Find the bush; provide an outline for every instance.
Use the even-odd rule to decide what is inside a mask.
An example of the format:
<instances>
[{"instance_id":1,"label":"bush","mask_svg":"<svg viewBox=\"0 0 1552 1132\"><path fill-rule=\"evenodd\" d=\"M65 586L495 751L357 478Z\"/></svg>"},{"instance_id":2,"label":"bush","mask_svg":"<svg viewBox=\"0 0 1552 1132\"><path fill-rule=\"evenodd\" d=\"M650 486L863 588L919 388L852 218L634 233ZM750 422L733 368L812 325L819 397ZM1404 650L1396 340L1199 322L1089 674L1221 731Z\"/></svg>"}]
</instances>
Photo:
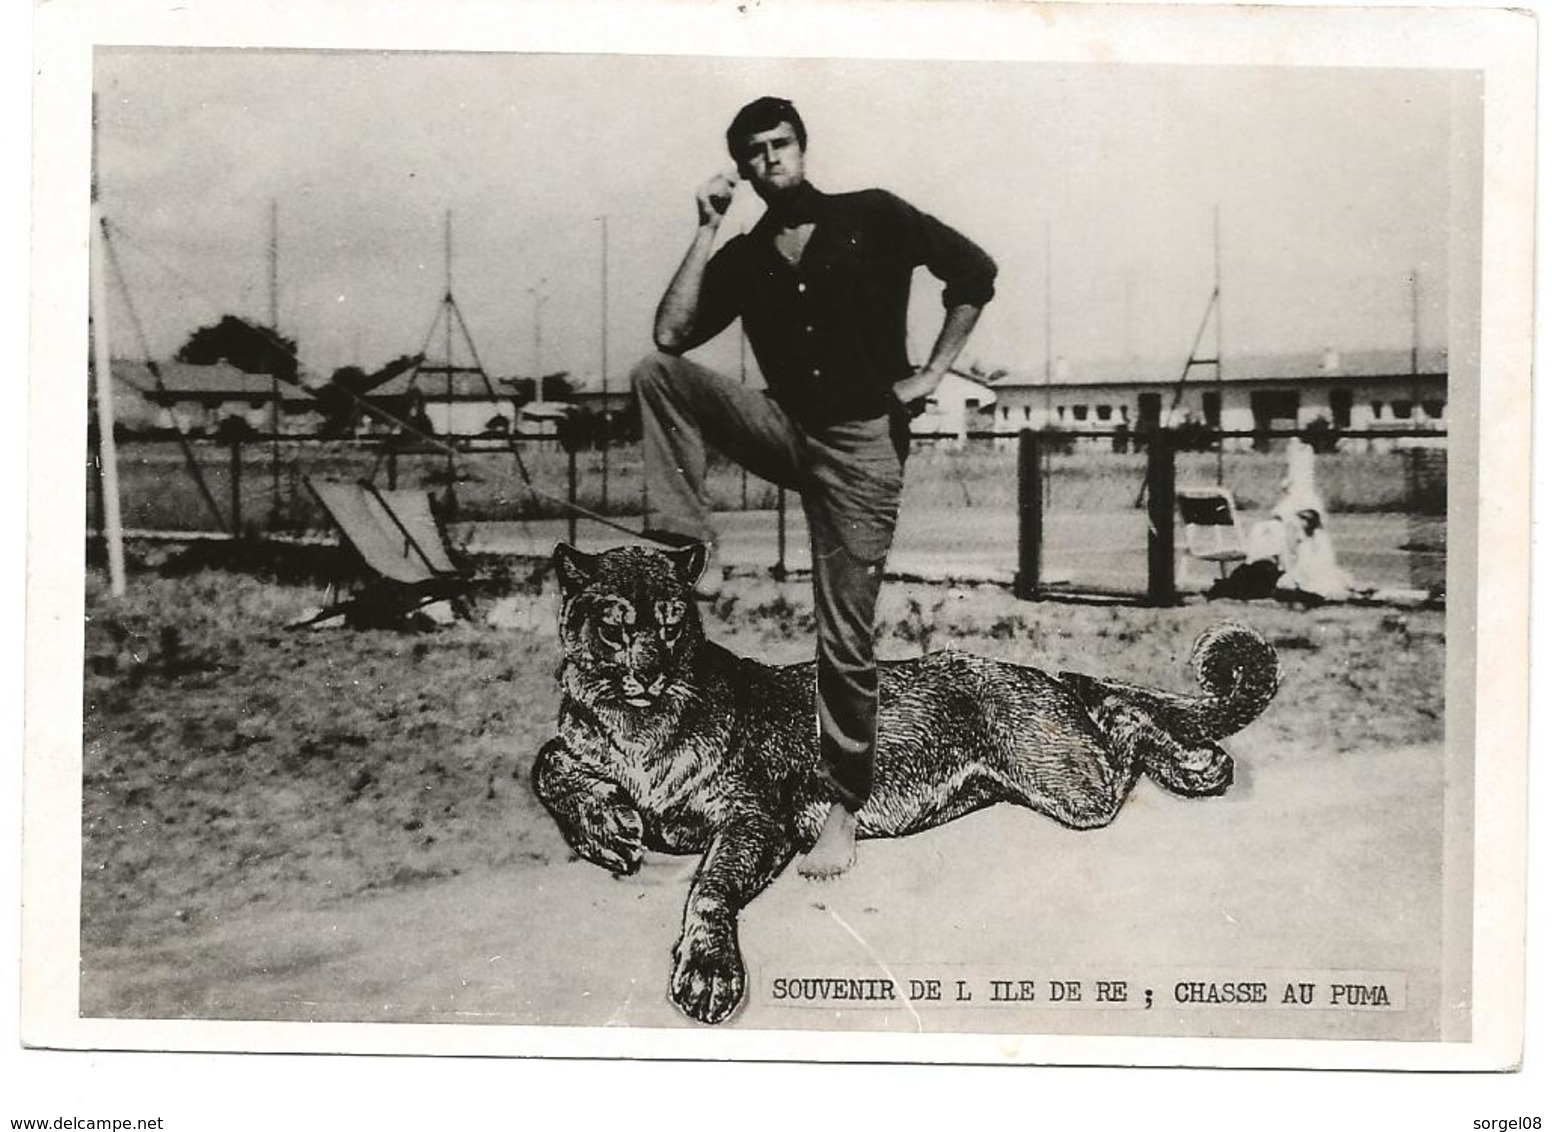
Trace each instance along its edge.
<instances>
[{"instance_id":1,"label":"bush","mask_svg":"<svg viewBox=\"0 0 1552 1132\"><path fill-rule=\"evenodd\" d=\"M1175 446L1178 451L1202 452L1214 450L1216 439L1213 429L1203 422L1193 418L1185 421L1175 431Z\"/></svg>"},{"instance_id":2,"label":"bush","mask_svg":"<svg viewBox=\"0 0 1552 1132\"><path fill-rule=\"evenodd\" d=\"M1323 416L1312 419L1306 424L1302 438L1317 453L1327 454L1336 452L1339 436L1331 421Z\"/></svg>"},{"instance_id":3,"label":"bush","mask_svg":"<svg viewBox=\"0 0 1552 1132\"><path fill-rule=\"evenodd\" d=\"M1047 423L1038 430L1041 438L1042 449L1053 454L1064 455L1071 455L1075 448L1075 439L1073 435Z\"/></svg>"},{"instance_id":4,"label":"bush","mask_svg":"<svg viewBox=\"0 0 1552 1132\"><path fill-rule=\"evenodd\" d=\"M238 416L229 415L221 420L215 431L214 436L217 440L228 443L249 440L257 436L257 432L246 419Z\"/></svg>"}]
</instances>

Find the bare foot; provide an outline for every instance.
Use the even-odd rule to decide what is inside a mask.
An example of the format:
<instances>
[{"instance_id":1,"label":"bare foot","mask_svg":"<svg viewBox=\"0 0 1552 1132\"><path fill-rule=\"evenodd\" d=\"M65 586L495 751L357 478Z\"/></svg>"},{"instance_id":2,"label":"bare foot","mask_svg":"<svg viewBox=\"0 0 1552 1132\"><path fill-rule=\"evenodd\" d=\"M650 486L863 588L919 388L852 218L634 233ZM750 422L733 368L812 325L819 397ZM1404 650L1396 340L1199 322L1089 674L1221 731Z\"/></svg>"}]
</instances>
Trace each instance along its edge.
<instances>
[{"instance_id":1,"label":"bare foot","mask_svg":"<svg viewBox=\"0 0 1552 1132\"><path fill-rule=\"evenodd\" d=\"M715 543L706 543L706 561L702 572L692 586L693 597L697 600L705 602L714 601L721 596L725 577Z\"/></svg>"},{"instance_id":2,"label":"bare foot","mask_svg":"<svg viewBox=\"0 0 1552 1132\"><path fill-rule=\"evenodd\" d=\"M810 880L832 879L846 872L854 864L857 821L855 815L838 802L831 807L817 841L797 866L799 874Z\"/></svg>"}]
</instances>

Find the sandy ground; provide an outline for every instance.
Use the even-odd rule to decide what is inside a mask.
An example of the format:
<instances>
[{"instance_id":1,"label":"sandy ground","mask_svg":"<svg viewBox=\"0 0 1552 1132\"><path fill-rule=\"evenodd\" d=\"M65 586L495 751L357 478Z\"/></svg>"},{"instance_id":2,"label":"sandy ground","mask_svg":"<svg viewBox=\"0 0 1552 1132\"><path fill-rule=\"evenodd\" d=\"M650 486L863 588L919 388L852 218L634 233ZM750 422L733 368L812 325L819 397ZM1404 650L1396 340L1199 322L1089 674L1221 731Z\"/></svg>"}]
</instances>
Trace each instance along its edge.
<instances>
[{"instance_id":1,"label":"sandy ground","mask_svg":"<svg viewBox=\"0 0 1552 1132\"><path fill-rule=\"evenodd\" d=\"M553 595L518 575L476 602L477 620L427 632L287 632L279 627L322 597L319 584L205 570L186 576L135 575L128 598L113 600L88 576L81 879L82 1011L92 1016L686 1025L666 999L670 954L694 860L657 857L637 877L620 880L575 859L526 785L533 753L552 732L556 705ZM905 841L867 843L855 872L828 886L785 875L746 912L743 931L751 994L732 1026L1232 1034L1258 1024L1286 1036L1329 1034L1427 1037L1435 1033L1440 943L1444 645L1442 612L1336 608L1300 611L1268 603L1151 610L1018 603L999 588L890 585L880 601L881 654L902 657L945 646L1184 691L1189 642L1224 615L1252 622L1279 648L1287 678L1267 715L1231 742L1242 772L1229 797L1186 802L1143 783L1111 828L1082 834L1004 806ZM1128 1005L989 1004L984 984L971 1005L799 1005L776 999L776 979L821 977L957 980L1127 979ZM1295 977L1290 971L1386 978L1392 1003L1379 1011L1166 1009L1175 981ZM740 579L705 615L710 636L775 664L803 659L813 646L807 584ZM1134 995L1152 988L1152 1011Z\"/></svg>"},{"instance_id":2,"label":"sandy ground","mask_svg":"<svg viewBox=\"0 0 1552 1132\"><path fill-rule=\"evenodd\" d=\"M821 885L786 874L745 913L742 935L751 975L751 996L730 1025L746 1028L836 1027L861 1029L1238 1035L1430 1038L1438 1000L1441 750L1431 746L1334 754L1263 750L1242 742L1249 785L1220 800L1183 801L1143 784L1120 819L1107 830L1078 835L1024 812L1001 806L909 840L865 843L859 865L842 880ZM534 831L542 858L319 908L283 901L240 911L172 942L93 949L83 967L83 1011L89 1015L211 1018L687 1026L665 997L670 954L693 861L655 856L636 878L618 879L570 857L553 828ZM1172 987L1182 979L1242 980L1377 971L1387 979L1393 1009L1280 1011L1171 1005ZM817 976L966 979L974 1004L795 1004L774 1000L776 979ZM1128 979L1129 1006L1063 1006L986 1002L988 978L1035 979L1043 996L1050 979ZM1154 990L1155 1008L1141 1009L1143 990Z\"/></svg>"}]
</instances>

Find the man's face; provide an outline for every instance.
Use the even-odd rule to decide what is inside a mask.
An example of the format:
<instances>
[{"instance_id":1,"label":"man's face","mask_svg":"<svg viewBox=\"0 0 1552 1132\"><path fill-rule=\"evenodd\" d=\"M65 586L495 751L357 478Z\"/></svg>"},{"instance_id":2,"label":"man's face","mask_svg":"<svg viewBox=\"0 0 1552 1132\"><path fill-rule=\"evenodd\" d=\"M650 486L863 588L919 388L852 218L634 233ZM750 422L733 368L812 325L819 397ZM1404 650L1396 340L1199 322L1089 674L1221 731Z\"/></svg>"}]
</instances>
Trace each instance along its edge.
<instances>
[{"instance_id":1,"label":"man's face","mask_svg":"<svg viewBox=\"0 0 1552 1132\"><path fill-rule=\"evenodd\" d=\"M802 183L804 179L804 153L791 123L782 122L774 128L749 135L742 144L738 163L739 172L763 199L786 192Z\"/></svg>"}]
</instances>

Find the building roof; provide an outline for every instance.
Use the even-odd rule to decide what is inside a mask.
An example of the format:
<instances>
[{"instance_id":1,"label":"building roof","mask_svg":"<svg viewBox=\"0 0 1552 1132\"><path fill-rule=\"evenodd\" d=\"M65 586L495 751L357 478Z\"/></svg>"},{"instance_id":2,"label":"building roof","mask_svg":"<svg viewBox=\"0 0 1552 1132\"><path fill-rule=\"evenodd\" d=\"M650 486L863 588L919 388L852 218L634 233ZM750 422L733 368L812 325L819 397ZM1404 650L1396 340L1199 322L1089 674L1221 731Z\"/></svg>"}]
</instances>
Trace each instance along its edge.
<instances>
[{"instance_id":1,"label":"building roof","mask_svg":"<svg viewBox=\"0 0 1552 1132\"><path fill-rule=\"evenodd\" d=\"M230 400L267 401L271 399L272 379L269 375L249 374L225 362L208 365L198 365L175 361L156 362L161 379L160 386L149 362L141 360L115 359L112 363L113 373L120 382L149 398L165 398L173 400ZM280 382L281 401L313 401L310 394L285 382Z\"/></svg>"},{"instance_id":2,"label":"building roof","mask_svg":"<svg viewBox=\"0 0 1552 1132\"><path fill-rule=\"evenodd\" d=\"M1282 381L1315 379L1328 380L1405 376L1413 373L1410 349L1367 349L1346 351L1312 351L1277 354L1228 355L1224 360L1221 377L1212 366L1194 366L1185 379L1187 384L1208 385L1226 382ZM1060 363L1050 381L1051 387L1136 384L1174 384L1180 380L1184 361L1167 362L1141 359ZM1418 351L1417 372L1423 375L1447 374L1447 350L1432 346ZM1043 373L1013 372L993 383L995 389L1044 388L1047 383Z\"/></svg>"},{"instance_id":3,"label":"building roof","mask_svg":"<svg viewBox=\"0 0 1552 1132\"><path fill-rule=\"evenodd\" d=\"M536 401L525 404L519 411L521 416L527 419L536 420L560 420L568 418L571 414L572 408L569 403Z\"/></svg>"},{"instance_id":4,"label":"building roof","mask_svg":"<svg viewBox=\"0 0 1552 1132\"><path fill-rule=\"evenodd\" d=\"M452 401L508 402L516 395L512 387L503 379L476 372L455 372L451 374L424 370L409 370L398 374L360 394L371 399L406 396L412 388L418 391L428 403Z\"/></svg>"}]
</instances>

